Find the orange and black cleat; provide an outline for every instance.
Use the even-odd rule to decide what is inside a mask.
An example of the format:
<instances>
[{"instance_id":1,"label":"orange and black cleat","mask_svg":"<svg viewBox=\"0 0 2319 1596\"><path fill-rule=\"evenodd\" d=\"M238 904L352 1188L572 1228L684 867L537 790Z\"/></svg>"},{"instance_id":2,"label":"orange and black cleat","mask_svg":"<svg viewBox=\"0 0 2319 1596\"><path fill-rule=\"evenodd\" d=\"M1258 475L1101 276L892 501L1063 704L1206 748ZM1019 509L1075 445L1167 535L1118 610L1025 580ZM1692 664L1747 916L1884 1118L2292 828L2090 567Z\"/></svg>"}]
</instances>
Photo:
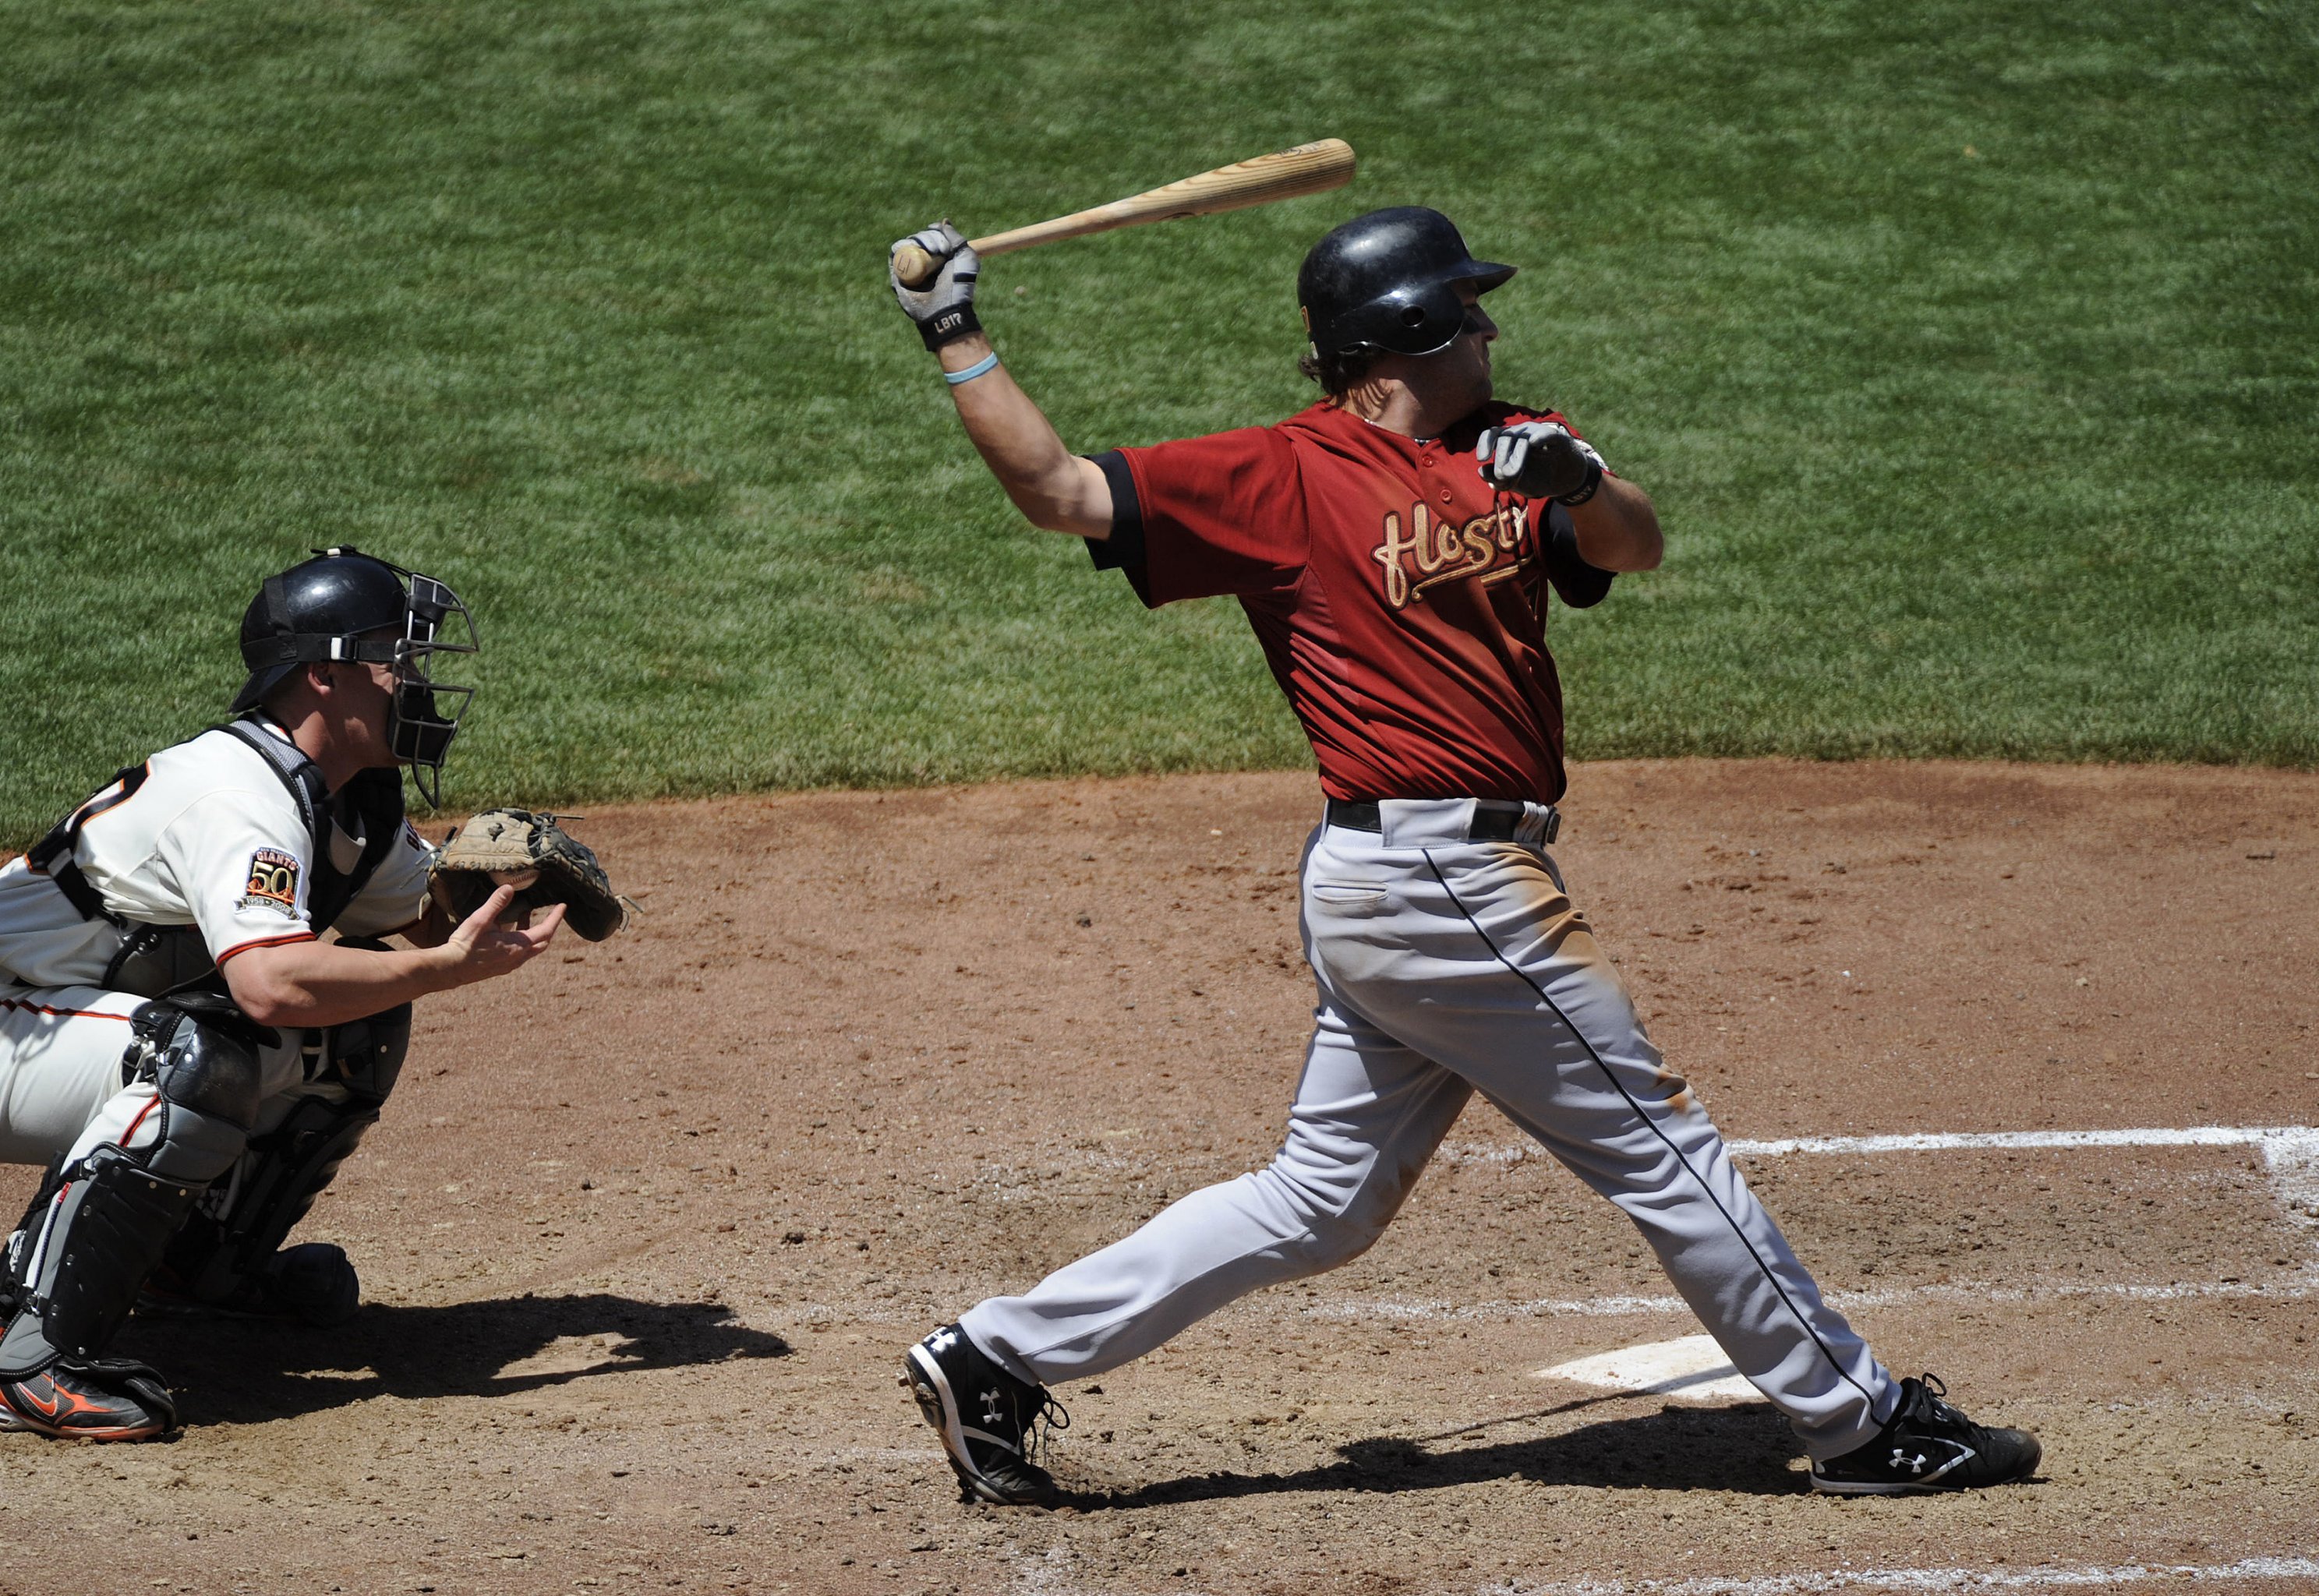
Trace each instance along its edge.
<instances>
[{"instance_id":1,"label":"orange and black cleat","mask_svg":"<svg viewBox=\"0 0 2319 1596\"><path fill-rule=\"evenodd\" d=\"M0 1378L0 1430L23 1430L64 1439L86 1441L131 1441L162 1437L176 1427L176 1408L168 1389L150 1366L127 1358L59 1359L33 1375Z\"/></svg>"}]
</instances>

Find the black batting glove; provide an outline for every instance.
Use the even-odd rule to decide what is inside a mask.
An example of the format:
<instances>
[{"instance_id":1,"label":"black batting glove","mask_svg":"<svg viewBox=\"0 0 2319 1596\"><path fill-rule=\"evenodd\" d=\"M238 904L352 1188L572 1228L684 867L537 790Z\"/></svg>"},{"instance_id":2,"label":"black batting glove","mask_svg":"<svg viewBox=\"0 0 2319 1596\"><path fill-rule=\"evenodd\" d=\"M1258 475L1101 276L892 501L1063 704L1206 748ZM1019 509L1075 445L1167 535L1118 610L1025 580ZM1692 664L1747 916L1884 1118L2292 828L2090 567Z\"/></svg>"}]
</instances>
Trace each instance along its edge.
<instances>
[{"instance_id":1,"label":"black batting glove","mask_svg":"<svg viewBox=\"0 0 2319 1596\"><path fill-rule=\"evenodd\" d=\"M925 347L931 351L982 329L972 303L979 258L959 230L945 221L895 242L889 249L889 284L900 306L918 329ZM916 245L942 264L934 278L922 288L911 288L900 280L892 259L906 245Z\"/></svg>"}]
</instances>

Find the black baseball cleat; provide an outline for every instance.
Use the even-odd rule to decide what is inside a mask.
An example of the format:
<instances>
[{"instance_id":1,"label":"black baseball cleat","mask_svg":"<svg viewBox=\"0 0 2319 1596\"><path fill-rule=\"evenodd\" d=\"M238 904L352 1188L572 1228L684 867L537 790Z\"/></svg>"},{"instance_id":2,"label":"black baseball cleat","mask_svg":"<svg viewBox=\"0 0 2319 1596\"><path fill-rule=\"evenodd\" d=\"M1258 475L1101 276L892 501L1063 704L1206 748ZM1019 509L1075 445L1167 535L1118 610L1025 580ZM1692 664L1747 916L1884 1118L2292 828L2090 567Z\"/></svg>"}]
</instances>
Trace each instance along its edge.
<instances>
[{"instance_id":1,"label":"black baseball cleat","mask_svg":"<svg viewBox=\"0 0 2319 1596\"><path fill-rule=\"evenodd\" d=\"M58 1438L93 1442L140 1440L166 1435L176 1427L176 1409L172 1396L155 1369L127 1358L58 1359L33 1375L0 1379L0 1430L27 1431Z\"/></svg>"},{"instance_id":2,"label":"black baseball cleat","mask_svg":"<svg viewBox=\"0 0 2319 1596\"><path fill-rule=\"evenodd\" d=\"M958 1324L938 1330L907 1353L902 1382L914 1395L922 1415L939 1435L965 1498L1010 1505L1042 1505L1053 1500L1056 1486L1049 1474L1032 1461L1043 1430L1069 1428L1069 1416L1044 1388L1015 1379L975 1347Z\"/></svg>"},{"instance_id":3,"label":"black baseball cleat","mask_svg":"<svg viewBox=\"0 0 2319 1596\"><path fill-rule=\"evenodd\" d=\"M352 1320L360 1306L359 1275L341 1248L329 1242L311 1242L283 1249L221 1298L206 1301L187 1291L165 1266L149 1280L139 1300L140 1310L172 1315L211 1316L297 1322L317 1328L333 1328Z\"/></svg>"},{"instance_id":4,"label":"black baseball cleat","mask_svg":"<svg viewBox=\"0 0 2319 1596\"><path fill-rule=\"evenodd\" d=\"M1841 1494L1897 1494L1973 1489L2021 1481L2032 1476L2042 1460L2042 1448L2035 1438L2024 1430L1980 1426L1944 1401L1946 1387L1930 1373L1902 1381L1900 1402L1877 1438L1843 1456L1810 1465L1811 1487L1815 1492Z\"/></svg>"}]
</instances>

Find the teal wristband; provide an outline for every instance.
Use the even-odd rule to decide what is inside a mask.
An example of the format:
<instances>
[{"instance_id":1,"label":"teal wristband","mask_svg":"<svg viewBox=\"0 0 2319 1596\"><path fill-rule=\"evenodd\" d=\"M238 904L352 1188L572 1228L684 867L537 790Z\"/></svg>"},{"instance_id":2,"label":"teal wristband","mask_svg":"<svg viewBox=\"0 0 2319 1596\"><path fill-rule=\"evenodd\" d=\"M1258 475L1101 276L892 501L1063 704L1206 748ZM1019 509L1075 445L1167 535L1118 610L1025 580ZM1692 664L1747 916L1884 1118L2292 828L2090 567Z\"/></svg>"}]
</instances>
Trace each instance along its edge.
<instances>
[{"instance_id":1,"label":"teal wristband","mask_svg":"<svg viewBox=\"0 0 2319 1596\"><path fill-rule=\"evenodd\" d=\"M944 381L951 386L960 385L988 373L999 365L999 358L994 351L969 367L960 371L944 373Z\"/></svg>"}]
</instances>

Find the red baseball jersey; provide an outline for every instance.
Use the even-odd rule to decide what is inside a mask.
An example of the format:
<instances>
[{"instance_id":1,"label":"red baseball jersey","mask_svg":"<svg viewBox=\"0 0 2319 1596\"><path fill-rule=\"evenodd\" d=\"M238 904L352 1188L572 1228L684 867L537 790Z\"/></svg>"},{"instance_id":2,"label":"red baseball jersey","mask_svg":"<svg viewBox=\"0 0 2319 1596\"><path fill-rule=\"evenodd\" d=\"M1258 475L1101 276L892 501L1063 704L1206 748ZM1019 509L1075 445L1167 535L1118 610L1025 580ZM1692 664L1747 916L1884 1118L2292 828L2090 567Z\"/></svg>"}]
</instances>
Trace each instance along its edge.
<instances>
[{"instance_id":1,"label":"red baseball jersey","mask_svg":"<svg viewBox=\"0 0 2319 1596\"><path fill-rule=\"evenodd\" d=\"M1607 589L1608 576L1577 561L1566 509L1493 487L1479 475L1475 444L1484 426L1561 416L1492 403L1430 441L1405 437L1323 401L1281 422L1096 456L1113 488L1113 536L1088 545L1098 566L1123 568L1147 606L1225 593L1240 598L1278 682L1313 745L1325 793L1349 799L1475 797L1554 802L1564 790L1562 705L1557 670L1544 640L1549 571L1570 601L1590 604Z\"/></svg>"}]
</instances>

